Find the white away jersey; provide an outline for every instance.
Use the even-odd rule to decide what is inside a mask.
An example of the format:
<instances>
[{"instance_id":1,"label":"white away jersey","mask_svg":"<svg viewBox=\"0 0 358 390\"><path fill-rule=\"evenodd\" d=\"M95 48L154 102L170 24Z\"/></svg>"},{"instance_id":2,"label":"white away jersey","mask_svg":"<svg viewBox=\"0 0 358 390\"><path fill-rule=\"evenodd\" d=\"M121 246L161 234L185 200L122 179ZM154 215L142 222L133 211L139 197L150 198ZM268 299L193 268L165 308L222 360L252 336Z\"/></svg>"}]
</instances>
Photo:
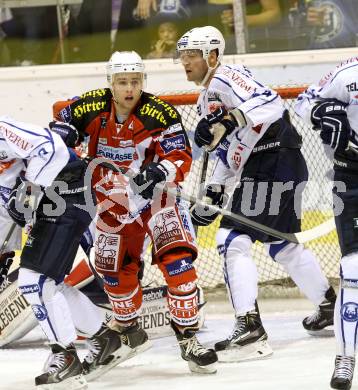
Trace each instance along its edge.
<instances>
[{"instance_id":1,"label":"white away jersey","mask_svg":"<svg viewBox=\"0 0 358 390\"><path fill-rule=\"evenodd\" d=\"M284 110L283 102L279 95L273 90L264 86L255 80L250 72L246 67L239 65L220 65L216 71L207 89L202 90L197 103L198 113L200 117L204 117L218 108L223 105L228 111L238 107L244 114L248 123L247 126L241 129L237 129L226 138L221 144L217 151L218 159L211 183L217 183L224 184L227 178L234 175L240 176L244 165L249 157L254 147L261 138L272 123L281 118Z\"/></svg>"},{"instance_id":2,"label":"white away jersey","mask_svg":"<svg viewBox=\"0 0 358 390\"><path fill-rule=\"evenodd\" d=\"M69 158L69 153L64 143L59 135L41 127L17 121L7 116L0 116L0 205L7 202L11 189L15 184L16 179L21 171L25 171L25 178L34 184L46 187L50 186L58 174L68 162Z\"/></svg>"},{"instance_id":3,"label":"white away jersey","mask_svg":"<svg viewBox=\"0 0 358 390\"><path fill-rule=\"evenodd\" d=\"M295 108L296 113L305 120L308 124L311 124L311 111L314 106L320 99L335 98L347 104L347 115L350 124L355 133L355 138L358 139L358 56L347 60L338 65L334 70L322 78L318 85L311 85L307 90L300 94L296 101Z\"/></svg>"}]
</instances>

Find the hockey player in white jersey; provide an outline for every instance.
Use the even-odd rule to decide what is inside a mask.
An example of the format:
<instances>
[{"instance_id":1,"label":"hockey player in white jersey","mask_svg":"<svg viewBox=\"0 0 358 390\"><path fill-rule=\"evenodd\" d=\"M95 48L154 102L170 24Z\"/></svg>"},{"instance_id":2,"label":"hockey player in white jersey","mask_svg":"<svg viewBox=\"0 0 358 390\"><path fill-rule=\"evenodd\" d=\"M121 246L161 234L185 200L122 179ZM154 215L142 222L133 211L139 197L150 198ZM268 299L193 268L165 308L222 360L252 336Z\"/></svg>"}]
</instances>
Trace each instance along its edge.
<instances>
[{"instance_id":1,"label":"hockey player in white jersey","mask_svg":"<svg viewBox=\"0 0 358 390\"><path fill-rule=\"evenodd\" d=\"M198 112L201 118L196 128L194 140L199 147L204 147L209 151L216 151L216 165L205 189L206 201L221 207L226 194L225 187L229 178L235 182L235 190L231 201L231 211L277 230L288 233L300 231L300 210L301 197L296 190L299 184L307 180L308 174L306 164L300 151L301 138L292 125L281 99L275 91L260 84L246 67L239 65L221 65L225 44L219 29L209 26L192 29L183 35L177 43L177 57L183 65L188 80L204 87L197 102ZM217 246L223 260L224 275L229 295L235 311L236 322L233 331L226 340L216 343L215 347L220 361L235 361L253 359L269 355L273 352L267 342L267 335L261 321L256 301L258 278L256 266L250 253L252 243L257 240L263 242L268 254L286 270L301 290L319 308L316 314L303 320L303 326L310 331L317 332L332 324L335 295L313 254L302 245L281 241L223 217L217 235ZM218 216L195 205L192 209L193 223L203 227L209 224ZM255 203L263 206L257 213Z\"/></svg>"},{"instance_id":2,"label":"hockey player in white jersey","mask_svg":"<svg viewBox=\"0 0 358 390\"><path fill-rule=\"evenodd\" d=\"M116 333L111 339L110 330L102 326L103 316L98 308L82 293L76 289L63 283L64 277L71 269L82 234L91 222L91 215L73 205L81 202L84 195L83 178L86 163L78 159L66 146L73 146L78 136L76 129L69 125L56 122L51 124L52 131L41 127L16 121L8 117L0 117L0 146L1 166L0 179L1 201L0 211L6 210L10 217L3 214L0 235L2 241L7 238L12 218L16 224L23 227L34 215L36 218L21 255L18 283L19 289L31 305L36 318L49 341L52 352L42 374L34 378L37 389L80 389L88 387L82 374L83 368L72 342L77 338L76 329L90 336L102 329L106 334L105 346L98 346L101 354L106 350L106 358L122 344ZM19 237L21 230L17 229L3 250L5 261L0 263L0 273L5 280L13 252L14 246L19 244ZM55 191L54 179L59 185L58 193L66 205L63 210L59 210L63 205L54 198ZM46 206L52 206L52 210L60 212L51 214L46 211ZM40 202L35 197L41 194L42 198ZM39 204L35 214L36 202Z\"/></svg>"},{"instance_id":3,"label":"hockey player in white jersey","mask_svg":"<svg viewBox=\"0 0 358 390\"><path fill-rule=\"evenodd\" d=\"M334 326L337 348L337 355L335 361L335 368L331 380L331 387L335 389L351 389L355 362L357 335L358 307L358 234L357 227L358 205L358 58L354 57L343 62L322 78L318 85L312 85L298 97L295 107L296 113L300 116L316 130L320 131L320 137L327 153L333 160L334 176L333 194L341 199L344 206L343 211L335 217L337 232L342 255L340 266L340 286L335 308ZM337 190L343 183L345 191Z\"/></svg>"}]
</instances>

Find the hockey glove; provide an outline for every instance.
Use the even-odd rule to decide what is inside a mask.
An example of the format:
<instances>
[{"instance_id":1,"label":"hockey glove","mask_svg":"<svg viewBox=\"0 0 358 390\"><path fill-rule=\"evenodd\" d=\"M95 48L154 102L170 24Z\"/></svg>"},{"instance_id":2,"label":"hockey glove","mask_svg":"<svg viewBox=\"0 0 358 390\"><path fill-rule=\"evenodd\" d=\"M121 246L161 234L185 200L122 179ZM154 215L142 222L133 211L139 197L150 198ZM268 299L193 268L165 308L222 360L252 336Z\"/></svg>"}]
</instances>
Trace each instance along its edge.
<instances>
[{"instance_id":1,"label":"hockey glove","mask_svg":"<svg viewBox=\"0 0 358 390\"><path fill-rule=\"evenodd\" d=\"M13 259L15 255L15 251L11 251L0 255L0 291L1 291L7 278L8 272L13 262Z\"/></svg>"},{"instance_id":2,"label":"hockey glove","mask_svg":"<svg viewBox=\"0 0 358 390\"><path fill-rule=\"evenodd\" d=\"M60 135L67 147L73 148L76 146L79 140L79 134L76 128L68 123L64 122L57 121L53 121L49 123L49 126L50 130Z\"/></svg>"},{"instance_id":3,"label":"hockey glove","mask_svg":"<svg viewBox=\"0 0 358 390\"><path fill-rule=\"evenodd\" d=\"M151 162L137 175L133 179L129 180L133 191L141 196L146 199L152 199L155 187L158 183L165 182L168 172L164 166L159 163Z\"/></svg>"},{"instance_id":4,"label":"hockey glove","mask_svg":"<svg viewBox=\"0 0 358 390\"><path fill-rule=\"evenodd\" d=\"M199 205L194 205L190 210L192 221L194 225L201 226L207 226L213 222L218 217L219 213L214 212L207 207L203 207ZM224 203L226 197L225 193L225 189L224 185L208 185L205 189L205 194L203 200L206 204L215 205L221 208Z\"/></svg>"},{"instance_id":5,"label":"hockey glove","mask_svg":"<svg viewBox=\"0 0 358 390\"><path fill-rule=\"evenodd\" d=\"M217 147L224 137L232 132L237 126L242 127L247 124L243 114L239 109L235 109L229 112L223 107L220 107L204 118L200 120L195 131L194 140L199 147L206 146L208 151L213 151Z\"/></svg>"},{"instance_id":6,"label":"hockey glove","mask_svg":"<svg viewBox=\"0 0 358 390\"><path fill-rule=\"evenodd\" d=\"M31 187L30 183L25 180L25 178L19 176L16 180L16 183L11 192L7 204L7 211L9 215L18 226L24 227L32 218L37 205L36 205L39 193L36 195L31 192Z\"/></svg>"},{"instance_id":7,"label":"hockey glove","mask_svg":"<svg viewBox=\"0 0 358 390\"><path fill-rule=\"evenodd\" d=\"M333 150L342 151L347 148L351 132L352 132L347 116L346 105L338 100L334 99L329 99L318 104L312 109L311 116L311 121L314 125L314 129L320 129L320 134L323 144L329 145Z\"/></svg>"}]
</instances>

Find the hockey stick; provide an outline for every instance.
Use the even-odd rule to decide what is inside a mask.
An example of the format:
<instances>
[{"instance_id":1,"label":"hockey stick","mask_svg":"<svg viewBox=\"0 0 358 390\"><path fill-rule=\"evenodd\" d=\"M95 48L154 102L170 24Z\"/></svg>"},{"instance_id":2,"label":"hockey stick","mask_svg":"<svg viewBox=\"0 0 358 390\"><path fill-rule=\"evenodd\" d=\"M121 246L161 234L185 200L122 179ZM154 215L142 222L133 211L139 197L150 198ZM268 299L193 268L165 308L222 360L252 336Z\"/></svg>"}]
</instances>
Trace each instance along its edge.
<instances>
[{"instance_id":1,"label":"hockey stick","mask_svg":"<svg viewBox=\"0 0 358 390\"><path fill-rule=\"evenodd\" d=\"M180 189L168 188L162 185L158 186L159 189L170 195L175 196L193 204L195 204L213 212L214 213L218 213L234 221L255 229L268 235L273 236L281 240L285 240L294 243L305 243L328 234L335 229L334 217L313 228L308 230L296 233L284 233L252 220L244 216L230 212L232 211L212 205L210 205L190 195L180 192ZM90 160L94 163L114 171L119 172L130 179L135 176L132 171L119 167L111 161L101 157L98 157Z\"/></svg>"},{"instance_id":2,"label":"hockey stick","mask_svg":"<svg viewBox=\"0 0 358 390\"><path fill-rule=\"evenodd\" d=\"M16 227L16 223L14 222L12 222L12 225L11 225L3 243L0 249L0 255L2 255Z\"/></svg>"},{"instance_id":3,"label":"hockey stick","mask_svg":"<svg viewBox=\"0 0 358 390\"><path fill-rule=\"evenodd\" d=\"M205 150L204 149L202 166L199 184L199 189L198 198L201 199L203 198L203 187L205 183L208 165L209 157L209 153ZM198 235L198 226L196 225L194 225L194 230L196 235Z\"/></svg>"}]
</instances>

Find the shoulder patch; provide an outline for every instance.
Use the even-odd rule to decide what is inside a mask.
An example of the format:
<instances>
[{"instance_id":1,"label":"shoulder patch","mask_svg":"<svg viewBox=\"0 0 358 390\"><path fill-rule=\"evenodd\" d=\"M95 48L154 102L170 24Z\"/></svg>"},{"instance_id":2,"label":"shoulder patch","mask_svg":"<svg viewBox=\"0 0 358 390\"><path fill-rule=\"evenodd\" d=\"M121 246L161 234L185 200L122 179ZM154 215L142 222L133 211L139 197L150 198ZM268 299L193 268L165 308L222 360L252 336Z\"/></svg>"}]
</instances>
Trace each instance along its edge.
<instances>
[{"instance_id":1,"label":"shoulder patch","mask_svg":"<svg viewBox=\"0 0 358 390\"><path fill-rule=\"evenodd\" d=\"M165 154L167 154L174 150L185 150L186 146L186 141L183 133L178 135L166 138L159 142L161 147Z\"/></svg>"},{"instance_id":2,"label":"shoulder patch","mask_svg":"<svg viewBox=\"0 0 358 390\"><path fill-rule=\"evenodd\" d=\"M180 116L178 112L174 106L162 100L157 96L145 93L143 95L142 102L139 106L137 110L138 116L142 121L146 128L149 130L170 126L173 122L177 122L180 120Z\"/></svg>"},{"instance_id":3,"label":"shoulder patch","mask_svg":"<svg viewBox=\"0 0 358 390\"><path fill-rule=\"evenodd\" d=\"M72 119L77 120L81 120L83 116L89 117L91 120L101 112L108 111L110 110L111 102L112 95L110 90L107 88L105 89L99 89L87 92L81 95L80 99L71 104L71 111Z\"/></svg>"}]
</instances>

